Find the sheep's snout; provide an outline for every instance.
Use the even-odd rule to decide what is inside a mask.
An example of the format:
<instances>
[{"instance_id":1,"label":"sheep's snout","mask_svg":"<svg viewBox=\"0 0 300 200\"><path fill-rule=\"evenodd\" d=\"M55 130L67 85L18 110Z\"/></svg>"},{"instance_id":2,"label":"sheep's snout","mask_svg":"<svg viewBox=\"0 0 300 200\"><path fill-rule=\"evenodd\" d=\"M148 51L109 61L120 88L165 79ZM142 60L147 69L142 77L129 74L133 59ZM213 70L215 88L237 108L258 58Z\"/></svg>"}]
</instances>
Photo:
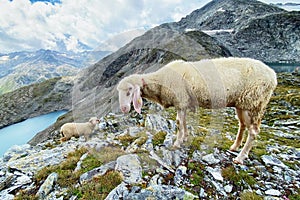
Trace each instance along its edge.
<instances>
[{"instance_id":1,"label":"sheep's snout","mask_svg":"<svg viewBox=\"0 0 300 200\"><path fill-rule=\"evenodd\" d=\"M129 112L130 110L130 106L126 105L121 105L120 108L123 114L124 112L125 114Z\"/></svg>"}]
</instances>

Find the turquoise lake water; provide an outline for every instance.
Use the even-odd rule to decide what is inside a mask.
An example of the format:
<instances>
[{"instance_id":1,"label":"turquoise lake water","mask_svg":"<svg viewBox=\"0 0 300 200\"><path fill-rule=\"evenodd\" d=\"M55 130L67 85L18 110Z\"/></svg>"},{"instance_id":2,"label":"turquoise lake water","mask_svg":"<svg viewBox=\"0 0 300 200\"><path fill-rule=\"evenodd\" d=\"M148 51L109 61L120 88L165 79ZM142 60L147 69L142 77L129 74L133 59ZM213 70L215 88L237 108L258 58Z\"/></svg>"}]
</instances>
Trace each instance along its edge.
<instances>
[{"instance_id":1,"label":"turquoise lake water","mask_svg":"<svg viewBox=\"0 0 300 200\"><path fill-rule=\"evenodd\" d=\"M55 122L59 116L60 116L66 113L66 111L57 111L51 113L32 118L26 120L19 123L14 124L1 129L0 130L0 157L4 156L3 155L11 146L16 145L20 145L25 144L37 133L45 129Z\"/></svg>"},{"instance_id":2,"label":"turquoise lake water","mask_svg":"<svg viewBox=\"0 0 300 200\"><path fill-rule=\"evenodd\" d=\"M272 68L273 68L276 73L285 72L290 72L288 73L294 72L296 68L300 68L300 63L265 63Z\"/></svg>"}]
</instances>

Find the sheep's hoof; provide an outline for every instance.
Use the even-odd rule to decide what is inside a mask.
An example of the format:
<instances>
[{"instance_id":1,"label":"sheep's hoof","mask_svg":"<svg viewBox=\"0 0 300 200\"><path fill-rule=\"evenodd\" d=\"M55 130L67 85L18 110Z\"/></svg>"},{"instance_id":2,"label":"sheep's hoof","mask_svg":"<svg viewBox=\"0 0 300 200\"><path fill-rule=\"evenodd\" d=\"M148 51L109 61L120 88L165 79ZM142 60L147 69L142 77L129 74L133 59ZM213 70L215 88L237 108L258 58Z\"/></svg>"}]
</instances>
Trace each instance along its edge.
<instances>
[{"instance_id":1,"label":"sheep's hoof","mask_svg":"<svg viewBox=\"0 0 300 200\"><path fill-rule=\"evenodd\" d=\"M238 158L234 158L236 159L233 159L233 163L236 164L238 164L243 165L243 161Z\"/></svg>"},{"instance_id":2,"label":"sheep's hoof","mask_svg":"<svg viewBox=\"0 0 300 200\"><path fill-rule=\"evenodd\" d=\"M229 148L230 151L237 152L237 150L238 148L233 145Z\"/></svg>"},{"instance_id":3,"label":"sheep's hoof","mask_svg":"<svg viewBox=\"0 0 300 200\"><path fill-rule=\"evenodd\" d=\"M188 141L188 137L184 137L183 140L183 142L187 142Z\"/></svg>"},{"instance_id":4,"label":"sheep's hoof","mask_svg":"<svg viewBox=\"0 0 300 200\"><path fill-rule=\"evenodd\" d=\"M173 145L174 148L180 148L181 147L181 143L177 141L175 141L175 143Z\"/></svg>"},{"instance_id":5,"label":"sheep's hoof","mask_svg":"<svg viewBox=\"0 0 300 200\"><path fill-rule=\"evenodd\" d=\"M169 147L169 150L174 151L180 149L178 147L173 145L174 146Z\"/></svg>"}]
</instances>

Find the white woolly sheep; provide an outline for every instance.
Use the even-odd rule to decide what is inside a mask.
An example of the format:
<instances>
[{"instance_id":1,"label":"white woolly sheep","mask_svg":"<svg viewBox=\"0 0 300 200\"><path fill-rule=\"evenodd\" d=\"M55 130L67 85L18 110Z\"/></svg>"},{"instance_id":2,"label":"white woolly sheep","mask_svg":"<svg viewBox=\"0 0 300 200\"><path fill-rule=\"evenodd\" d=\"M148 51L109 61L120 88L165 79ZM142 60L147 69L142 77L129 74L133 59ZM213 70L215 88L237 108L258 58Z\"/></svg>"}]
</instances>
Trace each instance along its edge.
<instances>
[{"instance_id":1,"label":"white woolly sheep","mask_svg":"<svg viewBox=\"0 0 300 200\"><path fill-rule=\"evenodd\" d=\"M96 117L91 117L88 122L82 123L67 123L62 126L60 130L60 132L62 135L61 141L65 141L70 139L72 137L79 137L83 135L84 136L86 141L90 138L89 137L95 128L96 125L99 124L100 120Z\"/></svg>"},{"instance_id":2,"label":"white woolly sheep","mask_svg":"<svg viewBox=\"0 0 300 200\"><path fill-rule=\"evenodd\" d=\"M233 151L237 151L242 141L242 137L246 127L249 133L245 144L242 150L234 160L235 163L243 164L244 159L248 157L249 152L252 147L252 143L260 130L260 123L266 107L277 84L276 73L270 68L260 61L248 58L220 58L195 62L173 61L155 72L146 74L136 74L126 77L119 82L118 87L120 108L123 113L129 113L132 102L136 112L141 113L141 108L143 103L142 97L161 104L164 108L174 106L177 111L177 120L178 129L177 138L174 144L175 147L179 147L186 140L188 135L186 123L186 113L187 109L195 110L199 106L205 108L213 108L235 107L239 122L239 129L234 143L229 149Z\"/></svg>"}]
</instances>

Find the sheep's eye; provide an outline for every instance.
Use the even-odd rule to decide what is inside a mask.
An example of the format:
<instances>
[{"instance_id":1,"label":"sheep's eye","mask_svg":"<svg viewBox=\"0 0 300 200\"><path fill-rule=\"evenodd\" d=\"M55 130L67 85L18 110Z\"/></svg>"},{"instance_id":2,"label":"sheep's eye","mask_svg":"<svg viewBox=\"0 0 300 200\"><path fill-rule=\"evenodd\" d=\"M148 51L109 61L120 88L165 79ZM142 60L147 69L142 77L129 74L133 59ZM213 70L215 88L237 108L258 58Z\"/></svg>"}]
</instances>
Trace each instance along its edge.
<instances>
[{"instance_id":1,"label":"sheep's eye","mask_svg":"<svg viewBox=\"0 0 300 200\"><path fill-rule=\"evenodd\" d=\"M132 87L129 87L128 90L131 91L132 89Z\"/></svg>"}]
</instances>

